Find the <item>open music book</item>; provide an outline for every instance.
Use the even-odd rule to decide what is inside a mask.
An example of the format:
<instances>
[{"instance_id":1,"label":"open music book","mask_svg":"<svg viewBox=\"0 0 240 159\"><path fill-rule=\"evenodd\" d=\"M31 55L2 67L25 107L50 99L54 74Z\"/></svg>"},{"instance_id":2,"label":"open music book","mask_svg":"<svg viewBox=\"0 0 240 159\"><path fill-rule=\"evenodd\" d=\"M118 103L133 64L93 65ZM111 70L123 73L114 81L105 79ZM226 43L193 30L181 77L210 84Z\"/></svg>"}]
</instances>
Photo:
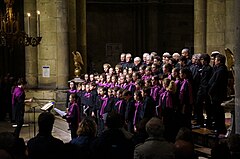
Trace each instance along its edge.
<instances>
[{"instance_id":1,"label":"open music book","mask_svg":"<svg viewBox=\"0 0 240 159\"><path fill-rule=\"evenodd\" d=\"M66 112L61 110L57 108L53 108L61 117L65 116L67 113Z\"/></svg>"},{"instance_id":2,"label":"open music book","mask_svg":"<svg viewBox=\"0 0 240 159\"><path fill-rule=\"evenodd\" d=\"M42 107L40 109L44 111L52 109L52 107L54 104L54 102L50 102L46 104Z\"/></svg>"}]
</instances>

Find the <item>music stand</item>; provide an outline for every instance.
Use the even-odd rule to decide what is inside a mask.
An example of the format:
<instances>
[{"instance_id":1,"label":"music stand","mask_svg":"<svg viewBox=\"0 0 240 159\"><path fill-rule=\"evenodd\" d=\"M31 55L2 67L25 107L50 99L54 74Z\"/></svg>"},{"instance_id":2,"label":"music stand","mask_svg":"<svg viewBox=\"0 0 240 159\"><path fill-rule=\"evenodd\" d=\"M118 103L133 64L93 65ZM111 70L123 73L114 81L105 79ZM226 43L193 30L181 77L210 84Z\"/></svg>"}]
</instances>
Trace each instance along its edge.
<instances>
[{"instance_id":1,"label":"music stand","mask_svg":"<svg viewBox=\"0 0 240 159\"><path fill-rule=\"evenodd\" d=\"M35 108L39 105L31 107L31 110L33 107L33 116L34 114L33 118L34 130L34 136L36 136L36 129L35 116Z\"/></svg>"},{"instance_id":2,"label":"music stand","mask_svg":"<svg viewBox=\"0 0 240 159\"><path fill-rule=\"evenodd\" d=\"M42 105L39 101L39 99L33 98L37 104L36 106L31 107L31 110L33 107L34 118L33 116L34 120L33 118L34 122L33 120L34 124L34 137L36 134L36 130L35 115L35 108L38 106L40 106L40 110L45 111L49 111L49 113L52 108L53 108L54 102L51 102L51 101L41 107L40 105Z\"/></svg>"}]
</instances>

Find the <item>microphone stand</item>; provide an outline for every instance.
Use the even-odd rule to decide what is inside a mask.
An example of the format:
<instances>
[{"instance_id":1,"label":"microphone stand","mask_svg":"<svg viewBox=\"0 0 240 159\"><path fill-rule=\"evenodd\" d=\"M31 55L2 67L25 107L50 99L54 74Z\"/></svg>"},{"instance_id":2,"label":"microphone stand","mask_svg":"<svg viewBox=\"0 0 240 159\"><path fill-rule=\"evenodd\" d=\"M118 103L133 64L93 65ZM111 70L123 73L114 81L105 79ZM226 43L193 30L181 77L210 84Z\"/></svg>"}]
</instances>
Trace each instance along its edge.
<instances>
[{"instance_id":1,"label":"microphone stand","mask_svg":"<svg viewBox=\"0 0 240 159\"><path fill-rule=\"evenodd\" d=\"M36 136L36 120L35 118L36 114L35 116L36 112L36 109L35 108L39 106L42 107L39 105L43 105L41 104L40 104L39 100L37 98L33 97L33 100L38 104L35 106L30 107L33 108L33 120L34 132L34 136Z\"/></svg>"}]
</instances>

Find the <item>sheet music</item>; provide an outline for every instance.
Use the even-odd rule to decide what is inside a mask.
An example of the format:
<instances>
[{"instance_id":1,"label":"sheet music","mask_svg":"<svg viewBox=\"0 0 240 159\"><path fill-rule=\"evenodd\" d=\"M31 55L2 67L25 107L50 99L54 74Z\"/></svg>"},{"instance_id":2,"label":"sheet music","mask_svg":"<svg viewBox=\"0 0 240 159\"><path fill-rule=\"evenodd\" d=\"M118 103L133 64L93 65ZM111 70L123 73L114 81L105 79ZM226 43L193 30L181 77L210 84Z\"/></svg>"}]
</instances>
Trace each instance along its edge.
<instances>
[{"instance_id":1,"label":"sheet music","mask_svg":"<svg viewBox=\"0 0 240 159\"><path fill-rule=\"evenodd\" d=\"M41 106L41 110L44 110L45 111L52 107L54 104L54 102L50 102L46 104L42 107Z\"/></svg>"},{"instance_id":2,"label":"sheet music","mask_svg":"<svg viewBox=\"0 0 240 159\"><path fill-rule=\"evenodd\" d=\"M57 108L53 108L61 117L65 116L67 113L66 112L61 110Z\"/></svg>"}]
</instances>

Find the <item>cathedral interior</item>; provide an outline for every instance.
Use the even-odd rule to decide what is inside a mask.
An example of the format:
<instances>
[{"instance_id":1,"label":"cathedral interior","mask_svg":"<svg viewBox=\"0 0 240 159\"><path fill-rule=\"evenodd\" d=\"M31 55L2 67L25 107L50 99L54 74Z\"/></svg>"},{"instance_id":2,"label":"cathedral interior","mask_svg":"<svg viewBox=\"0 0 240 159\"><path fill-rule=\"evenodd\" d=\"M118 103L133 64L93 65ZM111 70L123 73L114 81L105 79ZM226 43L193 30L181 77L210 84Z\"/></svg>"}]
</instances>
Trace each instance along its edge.
<instances>
[{"instance_id":1,"label":"cathedral interior","mask_svg":"<svg viewBox=\"0 0 240 159\"><path fill-rule=\"evenodd\" d=\"M4 77L7 73L15 77L26 77L30 91L29 96L33 96L38 95L41 100L47 100L52 99L61 101L61 98L65 96L61 91L68 87L68 81L74 78L74 62L72 52L77 51L81 53L83 60L83 65L80 74L98 72L103 72L102 65L105 63L109 63L114 66L119 62L119 57L122 52L130 53L134 56L141 56L145 52L157 52L160 56L165 52L173 53L179 52L184 48L189 48L191 54L200 53L210 53L216 49L224 55L227 47L234 53L235 59L235 67L239 66L238 54L239 50L238 41L239 43L239 20L236 18L239 12L239 2L236 0L79 0L54 0L50 1L36 0L6 0L0 2L1 26L0 61L0 75ZM16 32L25 32L24 35L30 37L41 37L40 42L32 45L26 42L25 37L19 39ZM237 89L239 76L236 76L235 83ZM10 37L5 44L4 40L7 34ZM238 70L234 71L237 75ZM236 88L236 97L238 92Z\"/></svg>"},{"instance_id":2,"label":"cathedral interior","mask_svg":"<svg viewBox=\"0 0 240 159\"><path fill-rule=\"evenodd\" d=\"M7 76L12 77L24 77L27 81L27 85L26 94L27 98L34 98L33 105L26 105L26 111L25 120L31 124L29 128L24 127L21 136L27 139L31 138L36 132L35 121L41 112L39 108L43 107L46 103L53 102L55 107L61 109L65 109L67 89L69 88L69 81L79 76L82 79L85 73L103 73L103 64L108 63L113 66L120 62L120 57L121 53L130 53L135 57L137 56L142 57L143 53L148 52L156 52L160 57L166 52L172 54L176 52L181 53L182 48L188 48L191 54L206 53L210 55L214 51L218 51L227 57L226 65L233 71L231 93L231 99L222 104L230 105L227 116L228 124L230 123L234 132L240 134L240 68L240 23L240 0L50 0L1 0L0 6L0 80ZM67 124L60 116L56 120L53 134L67 142L71 139ZM12 124L0 122L1 131L13 130ZM195 130L195 134L198 134L205 141L207 132ZM211 151L200 148L201 153L209 155ZM80 63L75 64L76 59L76 55L81 56ZM80 68L76 74L76 67ZM208 142L213 138L209 137ZM230 54L231 58L227 58Z\"/></svg>"}]
</instances>

